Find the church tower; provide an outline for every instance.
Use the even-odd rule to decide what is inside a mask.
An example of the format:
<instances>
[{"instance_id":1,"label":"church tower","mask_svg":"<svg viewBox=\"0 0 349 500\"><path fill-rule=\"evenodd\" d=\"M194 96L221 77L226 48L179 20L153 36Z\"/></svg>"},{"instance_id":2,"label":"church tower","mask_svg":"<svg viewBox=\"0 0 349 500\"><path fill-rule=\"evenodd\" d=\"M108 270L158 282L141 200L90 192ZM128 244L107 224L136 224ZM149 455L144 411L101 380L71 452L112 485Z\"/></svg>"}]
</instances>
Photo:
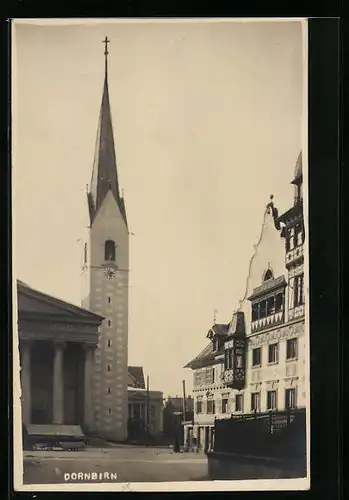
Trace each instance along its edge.
<instances>
[{"instance_id":1,"label":"church tower","mask_svg":"<svg viewBox=\"0 0 349 500\"><path fill-rule=\"evenodd\" d=\"M88 234L84 243L83 262L83 279L86 287L83 306L105 318L100 330L100 337L91 368L91 381L93 392L93 399L89 430L100 436L118 441L124 441L127 437L127 397L128 323L129 259L129 234L124 199L120 196L108 83L108 40L106 36L105 42L105 70L103 92L97 133L97 137L92 176L87 195L89 218Z\"/></svg>"}]
</instances>

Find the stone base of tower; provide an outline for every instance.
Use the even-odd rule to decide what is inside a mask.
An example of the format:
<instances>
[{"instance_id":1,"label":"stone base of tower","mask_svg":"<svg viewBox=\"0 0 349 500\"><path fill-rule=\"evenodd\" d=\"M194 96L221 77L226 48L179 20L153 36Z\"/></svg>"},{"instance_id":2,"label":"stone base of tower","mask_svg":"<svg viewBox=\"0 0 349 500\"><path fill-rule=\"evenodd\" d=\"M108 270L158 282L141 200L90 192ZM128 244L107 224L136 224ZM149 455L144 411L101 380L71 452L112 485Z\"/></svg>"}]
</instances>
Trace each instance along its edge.
<instances>
[{"instance_id":1,"label":"stone base of tower","mask_svg":"<svg viewBox=\"0 0 349 500\"><path fill-rule=\"evenodd\" d=\"M93 429L90 433L91 436L105 440L120 443L126 442L127 440L127 430L125 429L120 428L116 428L114 429L103 430L99 429Z\"/></svg>"}]
</instances>

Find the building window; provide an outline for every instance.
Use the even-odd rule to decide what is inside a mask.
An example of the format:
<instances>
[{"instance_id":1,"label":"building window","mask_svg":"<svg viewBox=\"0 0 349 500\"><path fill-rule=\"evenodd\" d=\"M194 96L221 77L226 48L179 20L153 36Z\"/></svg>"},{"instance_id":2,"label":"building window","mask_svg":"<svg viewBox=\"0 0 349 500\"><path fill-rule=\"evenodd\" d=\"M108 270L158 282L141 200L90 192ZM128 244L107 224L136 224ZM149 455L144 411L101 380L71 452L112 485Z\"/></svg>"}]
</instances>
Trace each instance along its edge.
<instances>
[{"instance_id":1,"label":"building window","mask_svg":"<svg viewBox=\"0 0 349 500\"><path fill-rule=\"evenodd\" d=\"M302 245L303 243L303 235L302 226L299 222L296 226L295 231L295 245L298 246Z\"/></svg>"},{"instance_id":2,"label":"building window","mask_svg":"<svg viewBox=\"0 0 349 500\"><path fill-rule=\"evenodd\" d=\"M272 344L269 344L268 349L268 362L271 363L277 363L278 361L278 352L279 350L277 342Z\"/></svg>"},{"instance_id":3,"label":"building window","mask_svg":"<svg viewBox=\"0 0 349 500\"><path fill-rule=\"evenodd\" d=\"M108 387L108 391L107 391L109 395L111 393L111 389L112 388Z\"/></svg>"},{"instance_id":4,"label":"building window","mask_svg":"<svg viewBox=\"0 0 349 500\"><path fill-rule=\"evenodd\" d=\"M233 349L229 349L225 350L225 361L224 359L225 370L231 369L233 366Z\"/></svg>"},{"instance_id":5,"label":"building window","mask_svg":"<svg viewBox=\"0 0 349 500\"><path fill-rule=\"evenodd\" d=\"M297 358L297 338L292 338L294 339L289 339L287 340L286 349L286 359L288 360Z\"/></svg>"},{"instance_id":6,"label":"building window","mask_svg":"<svg viewBox=\"0 0 349 500\"><path fill-rule=\"evenodd\" d=\"M266 315L269 316L275 314L275 297L273 296L271 297L269 297L266 302Z\"/></svg>"},{"instance_id":7,"label":"building window","mask_svg":"<svg viewBox=\"0 0 349 500\"><path fill-rule=\"evenodd\" d=\"M241 394L237 394L235 398L235 411L243 411L243 395Z\"/></svg>"},{"instance_id":8,"label":"building window","mask_svg":"<svg viewBox=\"0 0 349 500\"><path fill-rule=\"evenodd\" d=\"M111 240L107 240L105 243L105 261L115 261L115 242Z\"/></svg>"},{"instance_id":9,"label":"building window","mask_svg":"<svg viewBox=\"0 0 349 500\"><path fill-rule=\"evenodd\" d=\"M258 392L256 392L251 394L251 411L259 411L260 409L260 393Z\"/></svg>"},{"instance_id":10,"label":"building window","mask_svg":"<svg viewBox=\"0 0 349 500\"><path fill-rule=\"evenodd\" d=\"M202 398L200 397L198 397L196 401L196 412L197 414L201 414L202 412Z\"/></svg>"},{"instance_id":11,"label":"building window","mask_svg":"<svg viewBox=\"0 0 349 500\"><path fill-rule=\"evenodd\" d=\"M110 372L111 371L111 367L109 364L107 367L107 371Z\"/></svg>"},{"instance_id":12,"label":"building window","mask_svg":"<svg viewBox=\"0 0 349 500\"><path fill-rule=\"evenodd\" d=\"M223 395L222 398L222 414L228 413L228 397L227 395Z\"/></svg>"},{"instance_id":13,"label":"building window","mask_svg":"<svg viewBox=\"0 0 349 500\"><path fill-rule=\"evenodd\" d=\"M262 319L266 317L267 313L266 300L264 300L260 302L259 307L259 318Z\"/></svg>"},{"instance_id":14,"label":"building window","mask_svg":"<svg viewBox=\"0 0 349 500\"><path fill-rule=\"evenodd\" d=\"M275 311L276 313L281 311L283 308L283 295L282 293L278 293L276 296L275 301Z\"/></svg>"},{"instance_id":15,"label":"building window","mask_svg":"<svg viewBox=\"0 0 349 500\"><path fill-rule=\"evenodd\" d=\"M107 341L107 346L110 347L111 347L112 343L112 342L109 338Z\"/></svg>"},{"instance_id":16,"label":"building window","mask_svg":"<svg viewBox=\"0 0 349 500\"><path fill-rule=\"evenodd\" d=\"M260 366L261 364L261 348L256 348L252 350L252 366Z\"/></svg>"},{"instance_id":17,"label":"building window","mask_svg":"<svg viewBox=\"0 0 349 500\"><path fill-rule=\"evenodd\" d=\"M112 303L111 302L111 298L112 297L108 296L108 304Z\"/></svg>"},{"instance_id":18,"label":"building window","mask_svg":"<svg viewBox=\"0 0 349 500\"><path fill-rule=\"evenodd\" d=\"M277 408L277 393L274 389L273 391L268 391L267 394L267 409L269 410L273 410Z\"/></svg>"},{"instance_id":19,"label":"building window","mask_svg":"<svg viewBox=\"0 0 349 500\"><path fill-rule=\"evenodd\" d=\"M304 304L304 295L303 291L304 285L304 276L303 274L296 277L295 276L294 283L294 307Z\"/></svg>"},{"instance_id":20,"label":"building window","mask_svg":"<svg viewBox=\"0 0 349 500\"><path fill-rule=\"evenodd\" d=\"M108 320L108 327L112 326L111 325L111 320Z\"/></svg>"},{"instance_id":21,"label":"building window","mask_svg":"<svg viewBox=\"0 0 349 500\"><path fill-rule=\"evenodd\" d=\"M208 399L207 402L207 414L214 414L215 412L215 403L214 399Z\"/></svg>"},{"instance_id":22,"label":"building window","mask_svg":"<svg viewBox=\"0 0 349 500\"><path fill-rule=\"evenodd\" d=\"M87 243L85 243L84 248L84 265L88 264L87 263Z\"/></svg>"},{"instance_id":23,"label":"building window","mask_svg":"<svg viewBox=\"0 0 349 500\"><path fill-rule=\"evenodd\" d=\"M110 413L111 415L112 410L111 412L111 408L108 408L109 415Z\"/></svg>"},{"instance_id":24,"label":"building window","mask_svg":"<svg viewBox=\"0 0 349 500\"><path fill-rule=\"evenodd\" d=\"M290 245L290 250L293 250L295 246L295 233L294 228L291 228L289 233Z\"/></svg>"},{"instance_id":25,"label":"building window","mask_svg":"<svg viewBox=\"0 0 349 500\"><path fill-rule=\"evenodd\" d=\"M244 368L244 357L243 353L241 349L240 349L236 351L235 360L236 366L234 367L239 368Z\"/></svg>"},{"instance_id":26,"label":"building window","mask_svg":"<svg viewBox=\"0 0 349 500\"><path fill-rule=\"evenodd\" d=\"M292 389L286 389L285 392L285 405L286 409L292 409L296 408L296 389L294 388L290 388Z\"/></svg>"},{"instance_id":27,"label":"building window","mask_svg":"<svg viewBox=\"0 0 349 500\"><path fill-rule=\"evenodd\" d=\"M252 321L255 321L259 319L259 305L258 303L254 303L253 305L252 303Z\"/></svg>"}]
</instances>

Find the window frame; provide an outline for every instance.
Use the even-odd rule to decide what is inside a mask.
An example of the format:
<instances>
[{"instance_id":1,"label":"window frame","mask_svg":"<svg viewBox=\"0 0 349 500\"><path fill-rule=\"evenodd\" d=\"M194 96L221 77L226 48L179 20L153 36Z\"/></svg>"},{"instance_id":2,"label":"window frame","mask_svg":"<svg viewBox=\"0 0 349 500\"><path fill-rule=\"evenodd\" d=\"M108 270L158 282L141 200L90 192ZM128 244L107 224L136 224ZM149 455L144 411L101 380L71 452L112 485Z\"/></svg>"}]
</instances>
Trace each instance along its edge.
<instances>
[{"instance_id":1,"label":"window frame","mask_svg":"<svg viewBox=\"0 0 349 500\"><path fill-rule=\"evenodd\" d=\"M267 390L267 410L277 410L277 389ZM273 407L273 402L274 402L274 406ZM274 396L274 398L273 397L271 396ZM274 399L274 401L272 400Z\"/></svg>"},{"instance_id":2,"label":"window frame","mask_svg":"<svg viewBox=\"0 0 349 500\"><path fill-rule=\"evenodd\" d=\"M209 414L215 414L215 401L213 397L212 398L208 398L206 401L206 413ZM210 411L209 408L209 402L211 405Z\"/></svg>"},{"instance_id":3,"label":"window frame","mask_svg":"<svg viewBox=\"0 0 349 500\"><path fill-rule=\"evenodd\" d=\"M195 406L196 414L202 414L203 412L203 398L201 397L197 397L196 399Z\"/></svg>"},{"instance_id":4,"label":"window frame","mask_svg":"<svg viewBox=\"0 0 349 500\"><path fill-rule=\"evenodd\" d=\"M279 343L277 342L273 342L268 344L268 364L275 364L279 363ZM275 349L275 359L271 359L270 355L272 351L271 350L272 347L276 348Z\"/></svg>"},{"instance_id":5,"label":"window frame","mask_svg":"<svg viewBox=\"0 0 349 500\"><path fill-rule=\"evenodd\" d=\"M286 361L297 360L298 358L298 337L293 337L289 339L287 339L286 344ZM293 350L295 351L295 355L293 356L289 356L289 346L293 345L290 343L294 343L295 346Z\"/></svg>"},{"instance_id":6,"label":"window frame","mask_svg":"<svg viewBox=\"0 0 349 500\"><path fill-rule=\"evenodd\" d=\"M262 366L262 351L261 347L257 347L252 349L252 366L253 368L257 368ZM259 363L255 363L254 360L254 354L255 352L259 352Z\"/></svg>"},{"instance_id":7,"label":"window frame","mask_svg":"<svg viewBox=\"0 0 349 500\"><path fill-rule=\"evenodd\" d=\"M256 412L260 411L261 407L261 395L259 391L257 391L251 393L251 412ZM254 399L256 399L258 404L257 405L253 404L255 403Z\"/></svg>"},{"instance_id":8,"label":"window frame","mask_svg":"<svg viewBox=\"0 0 349 500\"><path fill-rule=\"evenodd\" d=\"M235 399L235 411L238 412L243 412L244 408L244 398L243 394L236 394ZM237 402L239 401L241 402L241 406L239 409Z\"/></svg>"},{"instance_id":9,"label":"window frame","mask_svg":"<svg viewBox=\"0 0 349 500\"><path fill-rule=\"evenodd\" d=\"M229 413L229 396L227 395L222 395L221 402L221 412L222 414L226 414Z\"/></svg>"},{"instance_id":10,"label":"window frame","mask_svg":"<svg viewBox=\"0 0 349 500\"><path fill-rule=\"evenodd\" d=\"M104 245L104 261L107 262L115 262L116 258L116 246L115 241L111 239L106 239ZM110 256L112 258L106 258Z\"/></svg>"},{"instance_id":11,"label":"window frame","mask_svg":"<svg viewBox=\"0 0 349 500\"><path fill-rule=\"evenodd\" d=\"M296 396L297 398L297 392L295 387L291 388L285 388L285 409L288 410L296 409L297 405ZM289 399L288 396L289 394L293 394L293 406L291 406L287 403L289 403Z\"/></svg>"}]
</instances>

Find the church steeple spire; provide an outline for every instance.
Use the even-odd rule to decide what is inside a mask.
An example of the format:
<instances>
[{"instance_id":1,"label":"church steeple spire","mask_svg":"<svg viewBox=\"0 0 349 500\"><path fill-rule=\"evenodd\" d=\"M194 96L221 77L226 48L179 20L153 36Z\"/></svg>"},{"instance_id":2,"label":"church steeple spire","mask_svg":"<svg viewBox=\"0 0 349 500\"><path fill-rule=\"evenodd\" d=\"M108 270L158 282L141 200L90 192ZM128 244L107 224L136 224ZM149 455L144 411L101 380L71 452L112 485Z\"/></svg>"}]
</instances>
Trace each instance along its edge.
<instances>
[{"instance_id":1,"label":"church steeple spire","mask_svg":"<svg viewBox=\"0 0 349 500\"><path fill-rule=\"evenodd\" d=\"M103 93L100 111L95 152L92 176L88 197L91 223L109 191L112 192L118 205L125 222L127 225L124 201L120 195L118 179L116 158L110 104L108 82L108 46L109 40L106 36L103 42L105 46L104 52L105 60L105 69Z\"/></svg>"}]
</instances>

